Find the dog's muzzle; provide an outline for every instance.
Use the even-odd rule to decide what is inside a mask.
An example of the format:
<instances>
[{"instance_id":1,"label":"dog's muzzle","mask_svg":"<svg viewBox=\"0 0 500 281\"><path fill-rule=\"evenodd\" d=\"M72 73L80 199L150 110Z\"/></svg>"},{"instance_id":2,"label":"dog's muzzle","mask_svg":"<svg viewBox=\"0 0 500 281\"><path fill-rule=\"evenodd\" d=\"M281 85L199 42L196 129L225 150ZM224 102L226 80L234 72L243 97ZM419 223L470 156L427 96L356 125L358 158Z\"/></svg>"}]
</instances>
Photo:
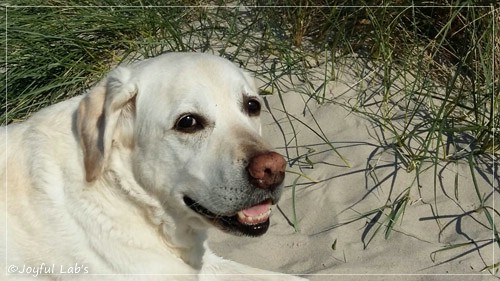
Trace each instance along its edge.
<instances>
[{"instance_id":1,"label":"dog's muzzle","mask_svg":"<svg viewBox=\"0 0 500 281\"><path fill-rule=\"evenodd\" d=\"M251 236L260 236L266 232L270 223L269 219L271 212L271 206L278 202L272 194L279 193L277 189L281 188L284 180L285 174L286 162L282 155L275 152L267 151L255 155L251 157L246 168L248 175L248 180L253 188L259 189L259 193L265 192L269 194L267 198L262 199L244 198L248 205L231 215L219 214L215 211L210 210L198 203L195 199L188 196L183 196L184 203L191 209L221 229L236 234L241 234Z\"/></svg>"}]
</instances>

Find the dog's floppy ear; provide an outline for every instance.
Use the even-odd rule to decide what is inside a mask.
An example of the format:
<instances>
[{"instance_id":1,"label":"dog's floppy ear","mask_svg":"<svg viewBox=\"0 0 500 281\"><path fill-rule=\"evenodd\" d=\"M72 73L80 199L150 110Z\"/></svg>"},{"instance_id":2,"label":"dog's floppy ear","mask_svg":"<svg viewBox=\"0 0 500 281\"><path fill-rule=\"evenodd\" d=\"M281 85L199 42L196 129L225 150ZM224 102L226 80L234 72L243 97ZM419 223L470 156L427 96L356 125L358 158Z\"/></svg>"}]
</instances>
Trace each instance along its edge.
<instances>
[{"instance_id":1,"label":"dog's floppy ear","mask_svg":"<svg viewBox=\"0 0 500 281\"><path fill-rule=\"evenodd\" d=\"M102 173L108 159L116 129L118 123L128 123L118 119L123 118L131 118L131 114L125 111L134 110L135 104L135 97L137 93L137 87L131 80L131 71L127 68L119 67L112 72L95 86L90 91L81 101L78 109L76 122L78 133L83 151L86 180L89 182L96 180Z\"/></svg>"}]
</instances>

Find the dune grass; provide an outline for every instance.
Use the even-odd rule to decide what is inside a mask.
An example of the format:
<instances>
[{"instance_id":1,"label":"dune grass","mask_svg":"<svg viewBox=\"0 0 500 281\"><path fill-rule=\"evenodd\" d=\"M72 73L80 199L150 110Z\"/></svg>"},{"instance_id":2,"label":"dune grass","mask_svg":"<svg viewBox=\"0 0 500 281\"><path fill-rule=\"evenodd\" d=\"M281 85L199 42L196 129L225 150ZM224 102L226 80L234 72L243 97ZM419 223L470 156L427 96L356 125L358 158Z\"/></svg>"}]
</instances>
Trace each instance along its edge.
<instances>
[{"instance_id":1,"label":"dune grass","mask_svg":"<svg viewBox=\"0 0 500 281\"><path fill-rule=\"evenodd\" d=\"M309 97L304 110L308 110L307 103L313 101L319 104L338 103L350 111L371 121L388 135L380 140L381 146L392 150L406 171L415 174L415 182L423 171L432 170L435 178L434 192L439 193L438 181L441 165L461 161L469 164L471 177L478 177L478 164L497 159L500 148L499 81L500 49L500 10L485 2L482 6L453 6L452 0L441 0L433 6L412 6L403 1L313 1L307 0L283 1L278 8L274 1L259 1L263 8L244 1L225 7L215 5L198 7L199 1L94 1L24 0L2 7L4 42L7 47L0 88L6 95L1 98L1 124L10 124L24 119L39 109L78 94L120 62L154 56L169 51L190 51L211 52L227 58L243 66L250 66L255 75L264 85L261 93L277 95L282 101L282 112L287 112L282 93L293 89ZM386 203L342 224L358 220L368 220L362 239L366 247L380 232L388 240L395 224L401 221L410 200L409 194L417 184L411 183L402 193L388 193ZM354 56L363 64L359 70L360 80L357 97L345 103L328 93L327 84L338 79L340 66ZM283 135L283 141L290 166L298 166L300 171L290 175L297 177L291 187L295 190L300 177L314 183L300 167L314 167L307 155L299 151L302 145L293 137ZM500 240L494 218L499 215L492 204L493 194L482 194L476 186L478 204L473 211L482 215L489 224L478 226L490 229L493 234L491 240L480 242L500 245ZM339 164L349 168L350 162L325 135L318 123L305 126L328 146L327 150L338 156ZM478 244L473 238L467 243L451 245L431 254ZM288 113L286 118L293 132L300 119ZM290 220L296 230L300 230L294 208ZM499 264L485 264L485 270L495 273ZM295 88L292 77L309 87ZM364 86L367 79L380 86L376 88ZM315 71L319 66L323 70L319 78ZM323 81L318 87L311 79ZM372 70L366 74L366 65ZM492 186L498 181L492 178Z\"/></svg>"}]
</instances>

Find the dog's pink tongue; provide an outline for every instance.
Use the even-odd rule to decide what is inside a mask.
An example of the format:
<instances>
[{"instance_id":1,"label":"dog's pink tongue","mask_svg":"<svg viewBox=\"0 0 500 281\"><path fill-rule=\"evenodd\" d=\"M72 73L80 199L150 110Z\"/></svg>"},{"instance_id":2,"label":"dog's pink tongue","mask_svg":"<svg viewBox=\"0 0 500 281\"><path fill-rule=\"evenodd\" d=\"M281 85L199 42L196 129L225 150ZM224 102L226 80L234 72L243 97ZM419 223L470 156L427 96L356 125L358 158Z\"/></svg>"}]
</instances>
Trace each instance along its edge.
<instances>
[{"instance_id":1,"label":"dog's pink tongue","mask_svg":"<svg viewBox=\"0 0 500 281\"><path fill-rule=\"evenodd\" d=\"M247 216L252 217L257 216L261 214L265 213L271 208L271 204L270 200L268 200L261 203L241 211Z\"/></svg>"}]
</instances>

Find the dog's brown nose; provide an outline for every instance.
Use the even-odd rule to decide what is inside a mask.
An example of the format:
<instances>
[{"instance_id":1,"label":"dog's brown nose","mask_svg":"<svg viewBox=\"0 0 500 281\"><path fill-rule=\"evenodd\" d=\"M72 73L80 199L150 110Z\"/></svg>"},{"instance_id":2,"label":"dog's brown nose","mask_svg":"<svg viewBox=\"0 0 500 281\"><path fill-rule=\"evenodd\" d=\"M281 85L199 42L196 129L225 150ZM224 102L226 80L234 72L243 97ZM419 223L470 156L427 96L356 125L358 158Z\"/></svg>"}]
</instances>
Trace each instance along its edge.
<instances>
[{"instance_id":1,"label":"dog's brown nose","mask_svg":"<svg viewBox=\"0 0 500 281\"><path fill-rule=\"evenodd\" d=\"M251 158L247 169L249 173L251 182L257 187L263 189L271 189L276 187L282 183L284 178L285 173L286 163L285 159L279 154L275 152L266 152L255 155Z\"/></svg>"}]
</instances>

